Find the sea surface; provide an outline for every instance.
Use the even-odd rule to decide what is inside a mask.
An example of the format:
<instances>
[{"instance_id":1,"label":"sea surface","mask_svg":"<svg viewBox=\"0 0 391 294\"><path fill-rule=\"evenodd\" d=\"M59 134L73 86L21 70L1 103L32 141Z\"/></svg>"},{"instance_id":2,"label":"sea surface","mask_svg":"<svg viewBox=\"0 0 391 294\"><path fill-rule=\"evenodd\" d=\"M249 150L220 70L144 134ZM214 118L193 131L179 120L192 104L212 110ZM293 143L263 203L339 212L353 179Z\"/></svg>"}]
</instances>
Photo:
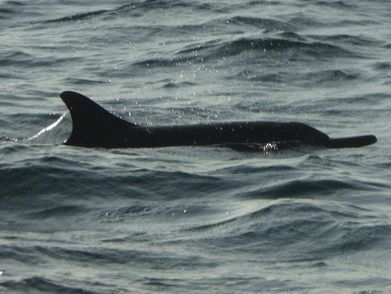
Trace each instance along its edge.
<instances>
[{"instance_id":1,"label":"sea surface","mask_svg":"<svg viewBox=\"0 0 391 294\"><path fill-rule=\"evenodd\" d=\"M0 1L0 292L11 293L391 293L391 0L328 0L154 1L148 0L26 1ZM175 125L232 121L299 121L320 129L332 137L374 134L379 139L376 144L362 148L328 149L305 147L269 152L239 152L228 148L206 147L179 147L140 149L87 149L62 145L72 131L71 118L59 95L64 90L80 91L122 118L143 125Z\"/></svg>"}]
</instances>

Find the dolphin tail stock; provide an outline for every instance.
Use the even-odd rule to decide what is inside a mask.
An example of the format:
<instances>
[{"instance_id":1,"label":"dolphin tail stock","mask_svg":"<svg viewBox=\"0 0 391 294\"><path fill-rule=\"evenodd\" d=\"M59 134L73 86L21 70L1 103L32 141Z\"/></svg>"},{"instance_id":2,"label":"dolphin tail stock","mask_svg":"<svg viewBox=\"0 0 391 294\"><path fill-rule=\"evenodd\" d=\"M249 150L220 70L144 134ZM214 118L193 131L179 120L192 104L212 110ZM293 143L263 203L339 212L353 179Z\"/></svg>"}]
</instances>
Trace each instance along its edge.
<instances>
[{"instance_id":1,"label":"dolphin tail stock","mask_svg":"<svg viewBox=\"0 0 391 294\"><path fill-rule=\"evenodd\" d=\"M376 136L372 135L364 135L362 136L349 137L339 138L330 138L324 145L328 148L352 148L361 147L376 143L378 141L377 140Z\"/></svg>"},{"instance_id":2,"label":"dolphin tail stock","mask_svg":"<svg viewBox=\"0 0 391 294\"><path fill-rule=\"evenodd\" d=\"M72 120L72 133L68 140L63 143L66 145L89 147L101 146L102 142L101 138L103 134L114 133L121 129L137 126L137 125L126 121L112 114L96 103L87 97L76 92L66 91L60 94L60 96L68 108L70 112Z\"/></svg>"}]
</instances>

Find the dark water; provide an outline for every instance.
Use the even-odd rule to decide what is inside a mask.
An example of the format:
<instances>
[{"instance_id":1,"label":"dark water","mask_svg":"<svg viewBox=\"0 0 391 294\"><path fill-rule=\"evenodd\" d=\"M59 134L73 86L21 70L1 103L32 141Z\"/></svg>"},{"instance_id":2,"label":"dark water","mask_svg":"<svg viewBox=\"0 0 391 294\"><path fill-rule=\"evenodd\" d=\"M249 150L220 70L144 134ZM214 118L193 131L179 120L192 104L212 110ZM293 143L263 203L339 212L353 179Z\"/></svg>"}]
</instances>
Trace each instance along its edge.
<instances>
[{"instance_id":1,"label":"dark water","mask_svg":"<svg viewBox=\"0 0 391 294\"><path fill-rule=\"evenodd\" d=\"M83 4L73 1L0 1L0 8L0 231L0 291L8 293L273 293L391 293L391 137L389 132L391 111L391 1L165 1L107 2L98 0ZM375 133L379 141L374 145L358 149L328 150L305 147L266 154L240 152L223 148L205 147L111 150L74 148L60 145L70 134L71 122L65 106L57 95L65 90L81 91L123 118L142 124L174 124L250 120L300 121L318 128L334 137Z\"/></svg>"}]
</instances>

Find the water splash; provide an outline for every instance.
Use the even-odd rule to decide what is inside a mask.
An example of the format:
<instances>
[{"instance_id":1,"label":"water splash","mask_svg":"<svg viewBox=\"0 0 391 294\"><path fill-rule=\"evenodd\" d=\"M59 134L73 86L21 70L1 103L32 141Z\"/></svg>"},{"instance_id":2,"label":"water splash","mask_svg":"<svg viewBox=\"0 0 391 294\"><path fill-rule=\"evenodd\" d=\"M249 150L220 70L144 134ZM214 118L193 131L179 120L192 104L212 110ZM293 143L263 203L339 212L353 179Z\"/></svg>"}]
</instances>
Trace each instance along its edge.
<instances>
[{"instance_id":1,"label":"water splash","mask_svg":"<svg viewBox=\"0 0 391 294\"><path fill-rule=\"evenodd\" d=\"M65 113L61 115L55 122L39 131L38 133L31 137L26 140L27 141L29 141L35 139L39 137L43 134L55 128L64 118L67 114L68 113Z\"/></svg>"}]
</instances>

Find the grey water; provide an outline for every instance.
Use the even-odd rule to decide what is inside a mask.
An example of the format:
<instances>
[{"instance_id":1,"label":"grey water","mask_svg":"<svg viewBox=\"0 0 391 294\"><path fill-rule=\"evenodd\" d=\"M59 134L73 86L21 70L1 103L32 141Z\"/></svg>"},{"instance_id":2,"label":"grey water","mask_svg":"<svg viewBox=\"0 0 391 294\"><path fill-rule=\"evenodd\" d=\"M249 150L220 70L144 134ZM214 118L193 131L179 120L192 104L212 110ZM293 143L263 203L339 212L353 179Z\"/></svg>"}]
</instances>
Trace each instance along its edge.
<instances>
[{"instance_id":1,"label":"grey water","mask_svg":"<svg viewBox=\"0 0 391 294\"><path fill-rule=\"evenodd\" d=\"M391 107L391 2L386 0L365 1L266 1L203 1L68 1L0 1L0 292L15 293L391 293L391 140L390 129ZM378 143L364 148L341 149L301 148L271 152L239 152L226 148L204 147L176 147L149 149L87 149L61 145L71 132L71 117L58 95L65 90L80 91L125 120L147 125L263 120L304 122L334 137L376 134Z\"/></svg>"}]
</instances>

